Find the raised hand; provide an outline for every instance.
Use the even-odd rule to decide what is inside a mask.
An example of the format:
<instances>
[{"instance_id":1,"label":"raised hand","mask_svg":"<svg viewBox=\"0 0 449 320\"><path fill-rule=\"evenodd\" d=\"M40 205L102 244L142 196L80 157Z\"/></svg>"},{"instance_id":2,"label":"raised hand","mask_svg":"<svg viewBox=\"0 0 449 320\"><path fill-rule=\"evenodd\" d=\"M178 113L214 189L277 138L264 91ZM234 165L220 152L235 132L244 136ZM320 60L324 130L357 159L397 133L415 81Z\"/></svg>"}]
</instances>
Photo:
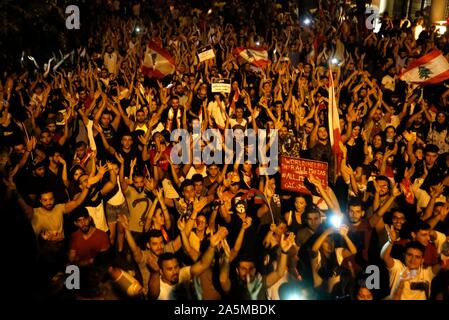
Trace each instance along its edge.
<instances>
[{"instance_id":1,"label":"raised hand","mask_svg":"<svg viewBox=\"0 0 449 320\"><path fill-rule=\"evenodd\" d=\"M246 217L245 219L241 219L243 220L242 227L245 231L246 230L251 226L252 222L252 218L250 217Z\"/></svg>"},{"instance_id":2,"label":"raised hand","mask_svg":"<svg viewBox=\"0 0 449 320\"><path fill-rule=\"evenodd\" d=\"M224 239L225 239L228 234L228 232L227 228L219 226L217 233L211 234L210 241L211 248L212 247L217 247L220 242Z\"/></svg>"},{"instance_id":3,"label":"raised hand","mask_svg":"<svg viewBox=\"0 0 449 320\"><path fill-rule=\"evenodd\" d=\"M129 220L127 216L123 214L119 214L118 216L118 220L119 222L125 230L129 230Z\"/></svg>"},{"instance_id":4,"label":"raised hand","mask_svg":"<svg viewBox=\"0 0 449 320\"><path fill-rule=\"evenodd\" d=\"M193 210L197 212L198 213L202 211L205 206L206 206L208 202L207 198L203 198L200 200L195 199L193 205Z\"/></svg>"},{"instance_id":5,"label":"raised hand","mask_svg":"<svg viewBox=\"0 0 449 320\"><path fill-rule=\"evenodd\" d=\"M312 184L318 188L320 188L322 186L321 182L318 178L311 174L310 174L308 178L308 179Z\"/></svg>"},{"instance_id":6,"label":"raised hand","mask_svg":"<svg viewBox=\"0 0 449 320\"><path fill-rule=\"evenodd\" d=\"M132 167L130 168L134 168L137 162L137 158L133 158L135 159L131 160L130 166Z\"/></svg>"},{"instance_id":7,"label":"raised hand","mask_svg":"<svg viewBox=\"0 0 449 320\"><path fill-rule=\"evenodd\" d=\"M430 187L430 193L431 197L436 199L437 198L443 193L445 186L441 183L438 184Z\"/></svg>"},{"instance_id":8,"label":"raised hand","mask_svg":"<svg viewBox=\"0 0 449 320\"><path fill-rule=\"evenodd\" d=\"M283 233L281 236L280 247L283 252L287 252L293 246L295 242L295 237L294 233L290 232L288 236L289 237L285 237Z\"/></svg>"},{"instance_id":9,"label":"raised hand","mask_svg":"<svg viewBox=\"0 0 449 320\"><path fill-rule=\"evenodd\" d=\"M343 224L344 225L341 225L338 231L339 231L339 233L342 237L346 237L348 234L349 228L348 226Z\"/></svg>"},{"instance_id":10,"label":"raised hand","mask_svg":"<svg viewBox=\"0 0 449 320\"><path fill-rule=\"evenodd\" d=\"M396 242L397 238L397 236L396 232L393 228L386 224L385 223L385 228L387 232L387 233L390 243L392 243Z\"/></svg>"},{"instance_id":11,"label":"raised hand","mask_svg":"<svg viewBox=\"0 0 449 320\"><path fill-rule=\"evenodd\" d=\"M393 197L397 197L401 195L402 193L402 192L398 184L396 183L393 188L393 189L392 193Z\"/></svg>"},{"instance_id":12,"label":"raised hand","mask_svg":"<svg viewBox=\"0 0 449 320\"><path fill-rule=\"evenodd\" d=\"M108 170L108 164L104 164L106 165L98 166L97 170L98 168L98 172L100 175L104 175Z\"/></svg>"},{"instance_id":13,"label":"raised hand","mask_svg":"<svg viewBox=\"0 0 449 320\"><path fill-rule=\"evenodd\" d=\"M258 299L258 295L262 287L263 283L263 279L260 273L257 273L257 274L254 281L252 282L251 283L249 272L247 275L247 288L252 300L256 300Z\"/></svg>"},{"instance_id":14,"label":"raised hand","mask_svg":"<svg viewBox=\"0 0 449 320\"><path fill-rule=\"evenodd\" d=\"M179 220L178 218L177 224L179 231L182 232L185 230L185 220L181 218Z\"/></svg>"},{"instance_id":15,"label":"raised hand","mask_svg":"<svg viewBox=\"0 0 449 320\"><path fill-rule=\"evenodd\" d=\"M115 155L116 159L120 162L119 163L123 165L125 161L122 155L121 154L116 152Z\"/></svg>"}]
</instances>

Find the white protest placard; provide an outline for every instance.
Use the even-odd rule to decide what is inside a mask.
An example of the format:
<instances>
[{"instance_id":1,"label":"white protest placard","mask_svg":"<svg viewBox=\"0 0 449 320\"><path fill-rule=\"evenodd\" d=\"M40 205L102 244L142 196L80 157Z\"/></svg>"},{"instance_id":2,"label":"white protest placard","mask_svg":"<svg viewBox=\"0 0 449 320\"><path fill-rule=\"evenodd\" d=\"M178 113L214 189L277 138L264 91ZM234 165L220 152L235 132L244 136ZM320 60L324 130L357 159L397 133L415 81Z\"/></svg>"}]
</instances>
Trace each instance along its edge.
<instances>
[{"instance_id":1,"label":"white protest placard","mask_svg":"<svg viewBox=\"0 0 449 320\"><path fill-rule=\"evenodd\" d=\"M221 78L223 79L217 78L213 78L212 81L212 93L217 93L215 92L222 93L230 93L231 91L231 80L229 79Z\"/></svg>"},{"instance_id":2,"label":"white protest placard","mask_svg":"<svg viewBox=\"0 0 449 320\"><path fill-rule=\"evenodd\" d=\"M211 45L208 45L204 47L199 49L198 51L198 55L200 62L215 58L214 50L213 49Z\"/></svg>"}]
</instances>

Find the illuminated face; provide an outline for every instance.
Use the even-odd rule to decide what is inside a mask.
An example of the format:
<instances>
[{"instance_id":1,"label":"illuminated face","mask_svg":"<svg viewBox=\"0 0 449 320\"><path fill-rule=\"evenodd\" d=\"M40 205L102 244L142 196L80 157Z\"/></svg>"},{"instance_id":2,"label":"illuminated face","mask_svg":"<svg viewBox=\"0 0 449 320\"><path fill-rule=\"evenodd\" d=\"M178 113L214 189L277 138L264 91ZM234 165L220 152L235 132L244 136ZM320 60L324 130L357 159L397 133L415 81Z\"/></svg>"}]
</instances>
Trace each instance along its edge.
<instances>
[{"instance_id":1,"label":"illuminated face","mask_svg":"<svg viewBox=\"0 0 449 320\"><path fill-rule=\"evenodd\" d=\"M55 202L53 192L49 192L41 195L40 200L40 202L43 208L48 211L51 211L54 207Z\"/></svg>"},{"instance_id":2,"label":"illuminated face","mask_svg":"<svg viewBox=\"0 0 449 320\"><path fill-rule=\"evenodd\" d=\"M194 200L195 194L194 186L190 185L184 187L183 191L184 199L188 202L190 202Z\"/></svg>"},{"instance_id":3,"label":"illuminated face","mask_svg":"<svg viewBox=\"0 0 449 320\"><path fill-rule=\"evenodd\" d=\"M40 141L41 143L45 145L49 145L51 142L51 134L48 132L44 132L41 134Z\"/></svg>"},{"instance_id":4,"label":"illuminated face","mask_svg":"<svg viewBox=\"0 0 449 320\"><path fill-rule=\"evenodd\" d=\"M419 269L423 262L423 255L421 251L417 249L412 248L408 248L405 254L405 264L409 269L414 270Z\"/></svg>"},{"instance_id":5,"label":"illuminated face","mask_svg":"<svg viewBox=\"0 0 449 320\"><path fill-rule=\"evenodd\" d=\"M82 145L75 149L75 150L77 158L82 159L86 154L86 145Z\"/></svg>"},{"instance_id":6,"label":"illuminated face","mask_svg":"<svg viewBox=\"0 0 449 320\"><path fill-rule=\"evenodd\" d=\"M145 112L143 111L138 111L136 114L136 121L141 124L145 121Z\"/></svg>"},{"instance_id":7,"label":"illuminated face","mask_svg":"<svg viewBox=\"0 0 449 320\"><path fill-rule=\"evenodd\" d=\"M446 121L446 117L443 113L439 113L437 116L437 119L438 123L442 124Z\"/></svg>"},{"instance_id":8,"label":"illuminated face","mask_svg":"<svg viewBox=\"0 0 449 320\"><path fill-rule=\"evenodd\" d=\"M321 141L327 140L328 136L328 133L326 128L324 127L320 127L318 130L318 136L319 140L323 140Z\"/></svg>"},{"instance_id":9,"label":"illuminated face","mask_svg":"<svg viewBox=\"0 0 449 320\"><path fill-rule=\"evenodd\" d=\"M354 225L358 225L361 221L363 217L365 212L363 211L361 206L350 206L349 209L349 218L350 222Z\"/></svg>"},{"instance_id":10,"label":"illuminated face","mask_svg":"<svg viewBox=\"0 0 449 320\"><path fill-rule=\"evenodd\" d=\"M376 180L377 182L377 184L380 190L380 192L379 194L381 197L387 195L389 192L389 183L387 181L381 180Z\"/></svg>"},{"instance_id":11,"label":"illuminated face","mask_svg":"<svg viewBox=\"0 0 449 320\"><path fill-rule=\"evenodd\" d=\"M127 135L126 135L122 137L121 142L122 145L124 149L130 149L133 144L133 140L131 136Z\"/></svg>"},{"instance_id":12,"label":"illuminated face","mask_svg":"<svg viewBox=\"0 0 449 320\"><path fill-rule=\"evenodd\" d=\"M114 164L113 162L112 167L117 176L119 173L119 169L120 169L118 165L115 163Z\"/></svg>"},{"instance_id":13,"label":"illuminated face","mask_svg":"<svg viewBox=\"0 0 449 320\"><path fill-rule=\"evenodd\" d=\"M161 255L164 251L164 246L163 237L161 236L159 237L150 237L149 242L148 240L147 246L153 254L157 256Z\"/></svg>"},{"instance_id":14,"label":"illuminated face","mask_svg":"<svg viewBox=\"0 0 449 320\"><path fill-rule=\"evenodd\" d=\"M357 300L373 300L373 296L370 290L366 288L362 287L361 287L358 292L357 295Z\"/></svg>"},{"instance_id":15,"label":"illuminated face","mask_svg":"<svg viewBox=\"0 0 449 320\"><path fill-rule=\"evenodd\" d=\"M321 222L321 217L320 213L316 212L311 212L313 213L307 213L305 221L308 227L314 231L316 231L319 226L320 226Z\"/></svg>"},{"instance_id":16,"label":"illuminated face","mask_svg":"<svg viewBox=\"0 0 449 320\"><path fill-rule=\"evenodd\" d=\"M388 139L393 139L396 133L395 134L395 129L391 127L386 130L386 135L387 139L390 138Z\"/></svg>"},{"instance_id":17,"label":"illuminated face","mask_svg":"<svg viewBox=\"0 0 449 320\"><path fill-rule=\"evenodd\" d=\"M198 216L196 220L196 224L198 232L199 231L201 231L205 229L207 224L207 221L205 216Z\"/></svg>"},{"instance_id":18,"label":"illuminated face","mask_svg":"<svg viewBox=\"0 0 449 320\"><path fill-rule=\"evenodd\" d=\"M218 176L219 170L218 166L214 165L210 165L212 166L209 166L208 171L210 177L214 178Z\"/></svg>"},{"instance_id":19,"label":"illuminated face","mask_svg":"<svg viewBox=\"0 0 449 320\"><path fill-rule=\"evenodd\" d=\"M84 171L80 168L78 169L76 169L73 175L73 180L76 181L77 181L80 176L84 174Z\"/></svg>"},{"instance_id":20,"label":"illuminated face","mask_svg":"<svg viewBox=\"0 0 449 320\"><path fill-rule=\"evenodd\" d=\"M179 99L172 99L172 106L175 110L176 109L179 107Z\"/></svg>"},{"instance_id":21,"label":"illuminated face","mask_svg":"<svg viewBox=\"0 0 449 320\"><path fill-rule=\"evenodd\" d=\"M144 182L144 177L140 176L134 176L133 179L133 185L138 192L141 193L142 193L144 189L144 185L145 181Z\"/></svg>"},{"instance_id":22,"label":"illuminated face","mask_svg":"<svg viewBox=\"0 0 449 320\"><path fill-rule=\"evenodd\" d=\"M373 143L374 147L378 149L379 148L382 146L382 138L378 135L376 135L373 139Z\"/></svg>"},{"instance_id":23,"label":"illuminated face","mask_svg":"<svg viewBox=\"0 0 449 320\"><path fill-rule=\"evenodd\" d=\"M80 176L78 180L80 189L83 190L86 188L87 188L88 184L88 175L84 174L85 175Z\"/></svg>"},{"instance_id":24,"label":"illuminated face","mask_svg":"<svg viewBox=\"0 0 449 320\"><path fill-rule=\"evenodd\" d=\"M75 221L75 225L85 234L86 234L89 232L90 228L91 218L89 217L80 217Z\"/></svg>"},{"instance_id":25,"label":"illuminated face","mask_svg":"<svg viewBox=\"0 0 449 320\"><path fill-rule=\"evenodd\" d=\"M431 166L433 166L438 157L438 154L436 152L432 152L428 151L425 154L425 161L426 165Z\"/></svg>"},{"instance_id":26,"label":"illuminated face","mask_svg":"<svg viewBox=\"0 0 449 320\"><path fill-rule=\"evenodd\" d=\"M249 161L245 161L243 164L243 171L249 173L252 171L252 165Z\"/></svg>"},{"instance_id":27,"label":"illuminated face","mask_svg":"<svg viewBox=\"0 0 449 320\"><path fill-rule=\"evenodd\" d=\"M50 132L54 133L56 130L56 124L54 123L49 123L46 127Z\"/></svg>"},{"instance_id":28,"label":"illuminated face","mask_svg":"<svg viewBox=\"0 0 449 320\"><path fill-rule=\"evenodd\" d=\"M239 108L237 108L235 112L236 118L238 119L242 119L243 117L243 109Z\"/></svg>"},{"instance_id":29,"label":"illuminated face","mask_svg":"<svg viewBox=\"0 0 449 320\"><path fill-rule=\"evenodd\" d=\"M420 230L416 233L412 232L412 235L416 241L420 242L421 244L425 246L429 245L430 241L430 231L428 230Z\"/></svg>"},{"instance_id":30,"label":"illuminated face","mask_svg":"<svg viewBox=\"0 0 449 320\"><path fill-rule=\"evenodd\" d=\"M405 215L401 212L396 211L396 212L393 213L392 218L392 222L393 226L396 231L400 231L401 230L403 225L406 221Z\"/></svg>"},{"instance_id":31,"label":"illuminated face","mask_svg":"<svg viewBox=\"0 0 449 320\"><path fill-rule=\"evenodd\" d=\"M422 149L417 149L414 153L417 159L421 161L422 159L423 161L424 154Z\"/></svg>"},{"instance_id":32,"label":"illuminated face","mask_svg":"<svg viewBox=\"0 0 449 320\"><path fill-rule=\"evenodd\" d=\"M203 187L203 182L201 181L196 181L198 182L194 182L194 188L196 195L200 195L202 193Z\"/></svg>"},{"instance_id":33,"label":"illuminated face","mask_svg":"<svg viewBox=\"0 0 449 320\"><path fill-rule=\"evenodd\" d=\"M107 114L102 114L101 119L100 117L100 122L102 126L107 127L110 125L111 121L111 115L106 113Z\"/></svg>"},{"instance_id":34,"label":"illuminated face","mask_svg":"<svg viewBox=\"0 0 449 320\"><path fill-rule=\"evenodd\" d=\"M179 280L179 273L180 271L179 264L176 258L173 259L164 261L162 264L161 273L161 279L165 282L172 284L170 285L174 285L178 284Z\"/></svg>"},{"instance_id":35,"label":"illuminated face","mask_svg":"<svg viewBox=\"0 0 449 320\"><path fill-rule=\"evenodd\" d=\"M165 220L161 209L159 208L158 208L155 213L153 217L153 220L154 224L161 226L165 225Z\"/></svg>"},{"instance_id":36,"label":"illuminated face","mask_svg":"<svg viewBox=\"0 0 449 320\"><path fill-rule=\"evenodd\" d=\"M355 126L352 131L352 137L354 137L354 138L358 136L360 132L360 126Z\"/></svg>"},{"instance_id":37,"label":"illuminated face","mask_svg":"<svg viewBox=\"0 0 449 320\"><path fill-rule=\"evenodd\" d=\"M303 212L306 206L306 200L302 197L296 197L295 199L295 203L294 203L296 211L299 212Z\"/></svg>"},{"instance_id":38,"label":"illuminated face","mask_svg":"<svg viewBox=\"0 0 449 320\"><path fill-rule=\"evenodd\" d=\"M250 282L253 282L255 279L257 270L253 262L247 261L241 261L238 266L237 269L237 273L239 277L239 278L242 282L247 283L247 278L249 275Z\"/></svg>"},{"instance_id":39,"label":"illuminated face","mask_svg":"<svg viewBox=\"0 0 449 320\"><path fill-rule=\"evenodd\" d=\"M305 133L309 135L312 132L314 125L313 123L306 123L305 128Z\"/></svg>"},{"instance_id":40,"label":"illuminated face","mask_svg":"<svg viewBox=\"0 0 449 320\"><path fill-rule=\"evenodd\" d=\"M379 122L382 118L382 111L379 109L378 109L374 112L373 116L373 120L377 122Z\"/></svg>"}]
</instances>

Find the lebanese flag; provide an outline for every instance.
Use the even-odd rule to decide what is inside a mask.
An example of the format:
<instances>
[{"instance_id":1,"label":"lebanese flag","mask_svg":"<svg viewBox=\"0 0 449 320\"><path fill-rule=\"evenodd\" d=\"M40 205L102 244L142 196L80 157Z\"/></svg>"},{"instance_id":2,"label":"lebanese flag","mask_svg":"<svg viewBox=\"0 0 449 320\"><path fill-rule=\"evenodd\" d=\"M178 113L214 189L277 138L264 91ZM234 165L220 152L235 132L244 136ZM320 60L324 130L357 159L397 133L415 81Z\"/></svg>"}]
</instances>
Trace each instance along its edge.
<instances>
[{"instance_id":1,"label":"lebanese flag","mask_svg":"<svg viewBox=\"0 0 449 320\"><path fill-rule=\"evenodd\" d=\"M249 63L257 67L263 67L270 63L267 50L261 49L254 49L256 48L246 49L241 47L237 47L233 52L234 56L238 57L245 62Z\"/></svg>"},{"instance_id":2,"label":"lebanese flag","mask_svg":"<svg viewBox=\"0 0 449 320\"><path fill-rule=\"evenodd\" d=\"M447 60L438 49L434 49L429 53L416 60L412 61L408 66L406 70L401 73L400 79L408 83L425 84L432 84L439 83L449 78L449 64Z\"/></svg>"},{"instance_id":3,"label":"lebanese flag","mask_svg":"<svg viewBox=\"0 0 449 320\"><path fill-rule=\"evenodd\" d=\"M166 50L162 48L160 44L154 40L151 40L147 45L147 47L141 69L142 73L147 76L151 78L157 78L161 79L170 74L174 73L176 68L174 59L172 57Z\"/></svg>"},{"instance_id":4,"label":"lebanese flag","mask_svg":"<svg viewBox=\"0 0 449 320\"><path fill-rule=\"evenodd\" d=\"M339 116L337 105L337 102L335 96L335 90L332 72L329 67L329 88L328 111L328 116L329 132L330 142L333 150L335 154L340 153L339 142L341 139L341 134Z\"/></svg>"}]
</instances>

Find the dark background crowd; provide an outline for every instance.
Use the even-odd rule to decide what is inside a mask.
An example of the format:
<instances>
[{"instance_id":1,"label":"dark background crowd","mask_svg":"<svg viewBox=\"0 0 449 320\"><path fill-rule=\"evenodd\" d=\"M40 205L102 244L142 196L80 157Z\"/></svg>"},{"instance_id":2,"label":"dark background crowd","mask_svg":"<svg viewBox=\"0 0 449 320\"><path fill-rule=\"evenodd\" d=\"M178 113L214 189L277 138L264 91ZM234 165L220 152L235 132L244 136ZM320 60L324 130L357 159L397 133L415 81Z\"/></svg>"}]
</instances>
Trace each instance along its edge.
<instances>
[{"instance_id":1,"label":"dark background crowd","mask_svg":"<svg viewBox=\"0 0 449 320\"><path fill-rule=\"evenodd\" d=\"M4 259L11 272L11 294L36 300L56 299L219 300L337 299L346 300L448 300L449 289L449 182L448 85L444 82L423 87L401 82L400 75L409 63L436 48L447 58L449 51L449 36L432 26L424 11L407 18L382 15L380 31L367 30L364 1L222 1L71 1L2 1L0 96L0 194L4 228L9 230ZM170 134L176 129L192 130L199 127L202 133L207 129L245 131L251 129L278 133L278 155L269 154L273 162L283 156L328 162L328 182L311 175L306 180L307 194L281 190L280 167L275 175L267 175L262 164L247 160L253 146L244 138L242 152L232 152L232 164L206 164L190 154L195 144L206 145L195 139L186 142L189 161L177 165L170 156L175 144ZM151 79L140 72L148 41L157 40L175 60L176 71L162 79ZM342 135L337 155L330 144L328 116L329 69L333 74ZM260 68L245 62L232 54L237 47L267 50L270 63ZM81 29L72 31L65 28L65 7L75 3L80 9ZM231 79L231 91L228 95L211 92L213 78ZM79 289L68 290L74 280L66 275L66 265L78 265L80 272ZM216 58L199 62L197 50L211 44ZM375 266L375 277L370 277L370 267Z\"/></svg>"}]
</instances>

